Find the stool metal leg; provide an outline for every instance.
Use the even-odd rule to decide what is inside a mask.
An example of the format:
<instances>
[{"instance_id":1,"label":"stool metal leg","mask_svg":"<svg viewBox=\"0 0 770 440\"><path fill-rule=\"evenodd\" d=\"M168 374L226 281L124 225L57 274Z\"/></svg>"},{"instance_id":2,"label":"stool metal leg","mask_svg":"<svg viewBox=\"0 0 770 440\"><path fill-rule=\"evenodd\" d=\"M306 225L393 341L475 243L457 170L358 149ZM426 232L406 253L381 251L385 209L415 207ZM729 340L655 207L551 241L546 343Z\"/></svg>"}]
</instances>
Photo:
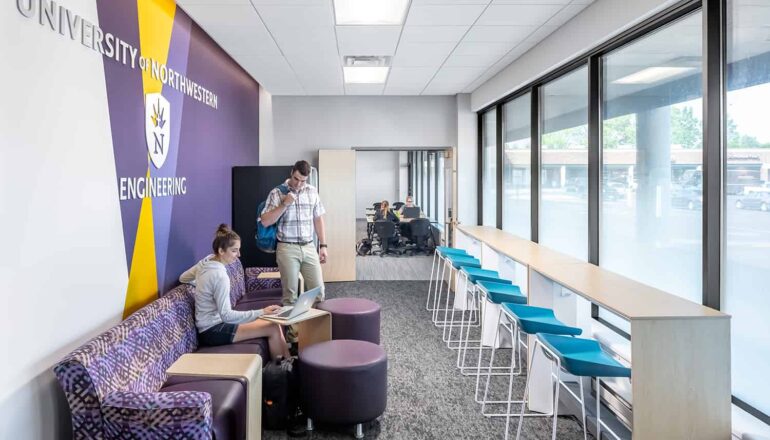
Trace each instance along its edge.
<instances>
[{"instance_id":1,"label":"stool metal leg","mask_svg":"<svg viewBox=\"0 0 770 440\"><path fill-rule=\"evenodd\" d=\"M355 425L355 438L360 439L364 438L363 430L362 428L362 424L360 423Z\"/></svg>"},{"instance_id":2,"label":"stool metal leg","mask_svg":"<svg viewBox=\"0 0 770 440\"><path fill-rule=\"evenodd\" d=\"M434 272L436 264L437 257L439 253L437 252L439 251L434 251L434 256L432 261L431 272L428 290L428 294L426 300L426 310L430 311L431 310L429 306L430 302L431 294L431 289L434 283ZM437 278L437 274L435 274L436 276Z\"/></svg>"},{"instance_id":3,"label":"stool metal leg","mask_svg":"<svg viewBox=\"0 0 770 440\"><path fill-rule=\"evenodd\" d=\"M580 392L581 403L582 415L582 420L584 435L584 440L587 440L586 414L585 407L584 389L583 378L579 376Z\"/></svg>"},{"instance_id":4,"label":"stool metal leg","mask_svg":"<svg viewBox=\"0 0 770 440\"><path fill-rule=\"evenodd\" d=\"M599 377L597 377L596 398L596 433L597 431L596 439L601 440L601 420L600 416L601 398L600 393L601 395L601 382Z\"/></svg>"},{"instance_id":5,"label":"stool metal leg","mask_svg":"<svg viewBox=\"0 0 770 440\"><path fill-rule=\"evenodd\" d=\"M306 430L309 431L313 431L314 429L314 427L312 419L308 417L307 420Z\"/></svg>"}]
</instances>

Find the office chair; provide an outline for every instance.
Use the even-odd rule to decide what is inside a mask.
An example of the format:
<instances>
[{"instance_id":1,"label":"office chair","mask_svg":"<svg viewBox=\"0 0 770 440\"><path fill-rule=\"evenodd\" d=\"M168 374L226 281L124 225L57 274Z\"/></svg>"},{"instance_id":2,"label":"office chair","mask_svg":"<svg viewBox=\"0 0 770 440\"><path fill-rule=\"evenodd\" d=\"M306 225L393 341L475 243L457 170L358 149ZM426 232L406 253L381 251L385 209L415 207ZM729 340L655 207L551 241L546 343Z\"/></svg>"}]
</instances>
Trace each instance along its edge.
<instances>
[{"instance_id":1,"label":"office chair","mask_svg":"<svg viewBox=\"0 0 770 440\"><path fill-rule=\"evenodd\" d=\"M393 245L397 245L399 241L395 225L392 221L386 220L379 220L374 222L374 232L379 238L381 251L380 255L383 255L392 251L395 251L390 247ZM396 253L399 253L396 249Z\"/></svg>"},{"instance_id":2,"label":"office chair","mask_svg":"<svg viewBox=\"0 0 770 440\"><path fill-rule=\"evenodd\" d=\"M403 202L396 202L392 204L394 210L397 210L402 209L400 208L406 204Z\"/></svg>"},{"instance_id":3,"label":"office chair","mask_svg":"<svg viewBox=\"0 0 770 440\"><path fill-rule=\"evenodd\" d=\"M381 202L375 202L377 203L373 203L373 206L376 211L379 211L381 208Z\"/></svg>"},{"instance_id":4,"label":"office chair","mask_svg":"<svg viewBox=\"0 0 770 440\"><path fill-rule=\"evenodd\" d=\"M415 219L410 222L411 235L410 239L414 242L417 251L422 252L426 252L427 249L426 244L431 234L431 227L430 220L426 218L418 218L420 219Z\"/></svg>"}]
</instances>

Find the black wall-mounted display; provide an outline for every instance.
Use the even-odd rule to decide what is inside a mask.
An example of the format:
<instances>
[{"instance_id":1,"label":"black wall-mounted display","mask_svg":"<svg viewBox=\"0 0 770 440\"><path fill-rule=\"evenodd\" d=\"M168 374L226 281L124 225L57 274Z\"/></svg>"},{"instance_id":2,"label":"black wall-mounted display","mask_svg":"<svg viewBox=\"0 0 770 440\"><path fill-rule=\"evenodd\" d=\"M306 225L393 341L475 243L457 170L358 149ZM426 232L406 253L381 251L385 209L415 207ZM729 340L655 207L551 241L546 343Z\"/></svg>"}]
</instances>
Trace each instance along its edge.
<instances>
[{"instance_id":1,"label":"black wall-mounted display","mask_svg":"<svg viewBox=\"0 0 770 440\"><path fill-rule=\"evenodd\" d=\"M257 249L255 240L257 212L257 206L266 198L270 191L288 178L292 166L251 166L233 167L232 172L232 229L241 236L241 260L244 267L272 267L276 266L275 254L265 253Z\"/></svg>"}]
</instances>

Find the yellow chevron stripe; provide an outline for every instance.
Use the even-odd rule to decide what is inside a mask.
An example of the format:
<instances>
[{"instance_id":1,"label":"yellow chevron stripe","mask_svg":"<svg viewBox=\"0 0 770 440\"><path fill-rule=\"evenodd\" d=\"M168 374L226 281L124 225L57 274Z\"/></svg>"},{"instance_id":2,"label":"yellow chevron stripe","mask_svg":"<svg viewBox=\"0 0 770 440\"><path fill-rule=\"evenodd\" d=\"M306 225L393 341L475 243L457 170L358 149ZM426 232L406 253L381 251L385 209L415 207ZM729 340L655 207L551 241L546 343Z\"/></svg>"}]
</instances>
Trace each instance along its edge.
<instances>
[{"instance_id":1,"label":"yellow chevron stripe","mask_svg":"<svg viewBox=\"0 0 770 440\"><path fill-rule=\"evenodd\" d=\"M158 293L158 284L152 204L151 198L144 198L142 202L130 272L123 315L124 318L156 298ZM138 19L141 53L143 57L152 59L164 65L167 61L176 7L174 0L137 0ZM153 79L149 71L143 71L143 91L145 95L162 91L161 80ZM147 178L150 178L150 162L148 154Z\"/></svg>"}]
</instances>

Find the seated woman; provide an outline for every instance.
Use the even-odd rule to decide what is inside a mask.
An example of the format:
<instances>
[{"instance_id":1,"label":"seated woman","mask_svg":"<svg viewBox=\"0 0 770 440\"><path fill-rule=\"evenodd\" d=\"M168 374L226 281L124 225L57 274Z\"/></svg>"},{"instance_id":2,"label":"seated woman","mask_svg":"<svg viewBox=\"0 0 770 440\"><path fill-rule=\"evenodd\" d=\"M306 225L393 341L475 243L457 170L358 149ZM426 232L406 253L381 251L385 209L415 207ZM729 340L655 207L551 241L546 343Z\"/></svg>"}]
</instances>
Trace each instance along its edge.
<instances>
[{"instance_id":1,"label":"seated woman","mask_svg":"<svg viewBox=\"0 0 770 440\"><path fill-rule=\"evenodd\" d=\"M380 208L375 215L375 221L384 220L389 220L398 223L399 221L398 217L396 216L390 208L389 202L386 199L381 202Z\"/></svg>"},{"instance_id":2,"label":"seated woman","mask_svg":"<svg viewBox=\"0 0 770 440\"><path fill-rule=\"evenodd\" d=\"M273 313L281 307L274 304L259 310L237 311L232 309L230 301L230 280L225 266L235 261L240 255L240 237L225 224L221 224L217 230L212 246L214 253L204 258L180 276L180 282L195 285L195 321L198 333L199 343L204 346L224 345L244 340L263 337L267 338L271 357L275 359L279 356L286 358L290 356L281 326L264 320L257 320L260 316Z\"/></svg>"}]
</instances>

